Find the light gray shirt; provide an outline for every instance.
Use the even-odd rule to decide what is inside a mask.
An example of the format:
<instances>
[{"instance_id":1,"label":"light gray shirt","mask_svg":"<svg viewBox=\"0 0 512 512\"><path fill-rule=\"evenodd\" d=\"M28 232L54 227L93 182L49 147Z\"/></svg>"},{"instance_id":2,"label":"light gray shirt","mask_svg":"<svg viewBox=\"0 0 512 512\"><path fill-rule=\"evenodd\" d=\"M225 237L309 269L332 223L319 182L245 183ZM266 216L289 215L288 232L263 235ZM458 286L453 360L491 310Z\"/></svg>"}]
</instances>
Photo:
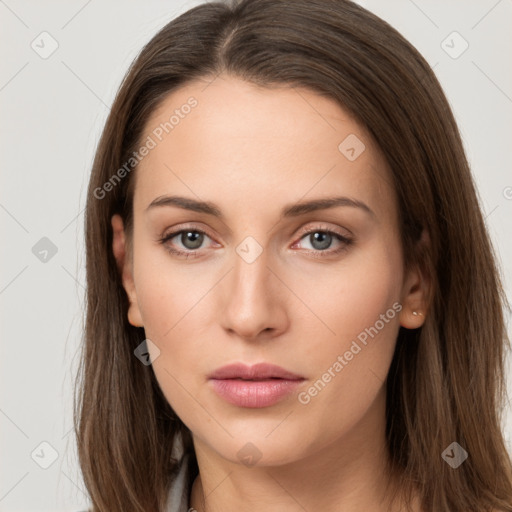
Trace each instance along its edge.
<instances>
[{"instance_id":1,"label":"light gray shirt","mask_svg":"<svg viewBox=\"0 0 512 512\"><path fill-rule=\"evenodd\" d=\"M172 456L180 461L178 472L172 485L170 486L168 496L165 512L194 512L195 509L190 507L189 499L191 488L190 479L191 477L189 467L191 454L183 454L183 446L179 435L173 449Z\"/></svg>"}]
</instances>

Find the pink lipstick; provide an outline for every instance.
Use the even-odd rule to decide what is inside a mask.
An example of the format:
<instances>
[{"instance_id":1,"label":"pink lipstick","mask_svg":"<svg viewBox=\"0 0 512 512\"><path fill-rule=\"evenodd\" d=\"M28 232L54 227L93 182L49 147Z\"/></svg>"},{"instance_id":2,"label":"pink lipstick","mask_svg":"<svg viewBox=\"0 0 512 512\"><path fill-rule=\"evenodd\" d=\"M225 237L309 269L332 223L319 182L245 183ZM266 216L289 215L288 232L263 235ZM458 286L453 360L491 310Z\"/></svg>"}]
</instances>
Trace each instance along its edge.
<instances>
[{"instance_id":1,"label":"pink lipstick","mask_svg":"<svg viewBox=\"0 0 512 512\"><path fill-rule=\"evenodd\" d=\"M230 403L239 407L258 408L267 407L275 404L295 390L305 379L301 376L293 373L273 364L261 363L251 366L240 363L236 363L219 368L209 376L209 381L216 393Z\"/></svg>"}]
</instances>

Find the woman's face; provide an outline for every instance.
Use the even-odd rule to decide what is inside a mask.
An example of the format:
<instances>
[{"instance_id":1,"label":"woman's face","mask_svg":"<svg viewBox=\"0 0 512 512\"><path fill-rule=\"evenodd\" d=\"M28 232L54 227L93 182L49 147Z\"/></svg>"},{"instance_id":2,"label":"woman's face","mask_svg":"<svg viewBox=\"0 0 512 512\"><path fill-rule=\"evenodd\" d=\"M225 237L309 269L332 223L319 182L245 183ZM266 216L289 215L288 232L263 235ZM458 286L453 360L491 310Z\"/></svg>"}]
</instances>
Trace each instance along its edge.
<instances>
[{"instance_id":1,"label":"woman's face","mask_svg":"<svg viewBox=\"0 0 512 512\"><path fill-rule=\"evenodd\" d=\"M131 301L129 321L144 328L153 358L153 371L168 401L198 442L230 461L264 465L283 464L306 457L332 445L382 433L385 398L384 386L400 325L419 328L422 317L411 313L422 306L419 275L413 271L405 276L398 224L397 203L387 165L367 132L339 105L306 89L262 89L223 74L208 85L206 81L191 82L169 95L148 122L142 141L148 149L140 151L134 200L133 267L125 255L121 217L114 216L114 253L124 269L123 282ZM276 365L295 375L277 379L278 373L244 375L257 380L209 378L216 370L231 363ZM165 197L184 197L192 207L184 208ZM318 202L337 198L334 206L318 208Z\"/></svg>"}]
</instances>

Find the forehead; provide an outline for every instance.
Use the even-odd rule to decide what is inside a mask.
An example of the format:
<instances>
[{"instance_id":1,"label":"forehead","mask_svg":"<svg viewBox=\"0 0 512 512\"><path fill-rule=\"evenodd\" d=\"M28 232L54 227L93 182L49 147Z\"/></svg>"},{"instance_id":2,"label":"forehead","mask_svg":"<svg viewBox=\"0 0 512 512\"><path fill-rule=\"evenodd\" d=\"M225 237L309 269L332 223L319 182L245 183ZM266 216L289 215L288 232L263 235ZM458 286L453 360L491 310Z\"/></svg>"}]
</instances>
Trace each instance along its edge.
<instances>
[{"instance_id":1,"label":"forehead","mask_svg":"<svg viewBox=\"0 0 512 512\"><path fill-rule=\"evenodd\" d=\"M384 214L395 208L394 193L386 163L372 137L352 116L334 101L308 89L285 86L277 88L262 88L238 79L221 75L211 82L200 80L188 83L168 95L153 113L145 126L142 142L152 147L138 165L135 193L135 207L145 208L156 196L177 193L221 203L235 213L239 208L272 210L270 201L277 206L294 201L331 195L349 195L372 204L374 212Z\"/></svg>"}]
</instances>

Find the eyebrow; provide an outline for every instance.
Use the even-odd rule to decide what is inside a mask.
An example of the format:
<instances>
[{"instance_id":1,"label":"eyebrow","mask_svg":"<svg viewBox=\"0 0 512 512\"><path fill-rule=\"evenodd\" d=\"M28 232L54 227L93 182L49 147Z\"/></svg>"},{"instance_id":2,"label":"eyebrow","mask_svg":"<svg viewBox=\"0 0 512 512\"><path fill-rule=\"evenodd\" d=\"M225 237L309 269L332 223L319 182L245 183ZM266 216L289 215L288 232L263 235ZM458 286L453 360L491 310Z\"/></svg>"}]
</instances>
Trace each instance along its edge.
<instances>
[{"instance_id":1,"label":"eyebrow","mask_svg":"<svg viewBox=\"0 0 512 512\"><path fill-rule=\"evenodd\" d=\"M376 219L375 213L362 201L347 197L341 196L316 199L304 202L295 203L285 206L281 213L281 218L288 218L295 217L319 210L328 209L343 206L361 209ZM223 220L222 212L219 207L211 202L198 200L181 196L159 196L150 203L146 210L146 212L156 207L173 206L195 212L208 214Z\"/></svg>"}]
</instances>

